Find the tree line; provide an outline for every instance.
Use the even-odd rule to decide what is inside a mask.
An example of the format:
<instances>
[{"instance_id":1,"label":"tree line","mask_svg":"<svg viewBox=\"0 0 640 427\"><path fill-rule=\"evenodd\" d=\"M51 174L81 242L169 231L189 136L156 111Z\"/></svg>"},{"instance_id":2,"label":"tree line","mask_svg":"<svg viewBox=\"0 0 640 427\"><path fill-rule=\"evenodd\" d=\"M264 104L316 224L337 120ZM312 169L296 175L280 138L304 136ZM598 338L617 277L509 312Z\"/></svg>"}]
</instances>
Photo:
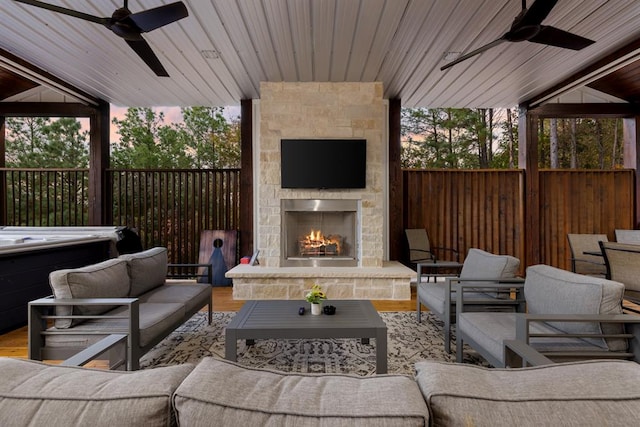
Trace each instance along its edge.
<instances>
[{"instance_id":1,"label":"tree line","mask_svg":"<svg viewBox=\"0 0 640 427\"><path fill-rule=\"evenodd\" d=\"M511 109L483 109L419 108L415 109L403 109L401 115L402 148L401 159L403 168L450 168L457 169L480 168L518 168L518 112ZM622 133L622 120L618 119L547 119L539 121L538 137L539 168L566 168L605 169L621 167L623 159L621 139Z\"/></svg>"},{"instance_id":2,"label":"tree line","mask_svg":"<svg viewBox=\"0 0 640 427\"><path fill-rule=\"evenodd\" d=\"M111 167L115 169L161 168L200 169L238 168L240 163L240 121L238 117L227 118L222 107L190 107L181 109L182 122L166 123L164 113L148 108L128 108L122 119L113 118L112 123L120 137L111 143ZM480 168L518 168L518 119L516 110L502 109L404 108L401 114L401 133L402 141L401 162L403 168L448 168L457 169ZM546 119L539 122L539 156L541 168L587 168L604 169L621 167L622 161L622 119ZM27 168L87 168L89 159L88 130L83 130L80 120L73 118L58 118L25 117L6 119L6 163L8 167Z\"/></svg>"},{"instance_id":3,"label":"tree line","mask_svg":"<svg viewBox=\"0 0 640 427\"><path fill-rule=\"evenodd\" d=\"M116 169L170 168L203 169L238 168L240 163L240 118L226 118L222 107L190 107L181 109L183 120L177 123L166 123L164 113L148 108L128 108L122 120L115 117L111 120L120 138L110 144L111 152L111 167ZM89 131L82 129L81 121L76 118L21 117L6 119L6 163L8 167L23 168L87 168L89 156Z\"/></svg>"}]
</instances>

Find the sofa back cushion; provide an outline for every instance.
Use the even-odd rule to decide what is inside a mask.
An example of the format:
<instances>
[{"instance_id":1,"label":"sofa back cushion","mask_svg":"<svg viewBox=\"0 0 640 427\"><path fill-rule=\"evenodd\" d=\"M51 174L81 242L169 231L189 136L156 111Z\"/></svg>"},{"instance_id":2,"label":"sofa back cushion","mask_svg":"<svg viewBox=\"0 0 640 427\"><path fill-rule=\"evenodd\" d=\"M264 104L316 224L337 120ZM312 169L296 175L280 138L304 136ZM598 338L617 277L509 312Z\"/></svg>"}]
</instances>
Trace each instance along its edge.
<instances>
[{"instance_id":1,"label":"sofa back cushion","mask_svg":"<svg viewBox=\"0 0 640 427\"><path fill-rule=\"evenodd\" d=\"M475 248L470 248L464 261L462 269L459 275L460 279L495 279L500 278L502 279L515 277L518 272L520 261L519 259L508 255L497 255Z\"/></svg>"},{"instance_id":2,"label":"sofa back cushion","mask_svg":"<svg viewBox=\"0 0 640 427\"><path fill-rule=\"evenodd\" d=\"M520 259L507 255L497 255L475 248L470 248L463 264L459 277L461 279L507 279L516 277L520 264ZM484 289L477 289L494 297L508 297L509 293L488 292ZM490 286L492 282L474 282L476 283Z\"/></svg>"},{"instance_id":3,"label":"sofa back cushion","mask_svg":"<svg viewBox=\"0 0 640 427\"><path fill-rule=\"evenodd\" d=\"M242 367L233 363L206 357L196 367L193 372L177 389L174 398L174 405L180 426L203 425L208 422L221 425L260 426L303 425L308 427L332 425L341 426L353 425L380 426L429 426L427 408L416 383L409 376L395 375L381 375L369 377L342 375L294 374Z\"/></svg>"},{"instance_id":4,"label":"sofa back cushion","mask_svg":"<svg viewBox=\"0 0 640 427\"><path fill-rule=\"evenodd\" d=\"M524 288L528 312L532 314L622 314L622 302L624 291L624 285L618 282L574 273L564 270L545 265L536 265L528 268ZM567 333L623 333L624 329L623 324L611 324L592 322L552 322L552 326ZM605 340L599 339L588 339L587 341L612 351L627 350L627 340L609 338Z\"/></svg>"},{"instance_id":5,"label":"sofa back cushion","mask_svg":"<svg viewBox=\"0 0 640 427\"><path fill-rule=\"evenodd\" d=\"M7 358L0 358L0 426L80 426L103 427L130 426L167 426L176 425L171 405L171 395L193 369L193 365L187 364L132 372L112 371L47 365L39 362Z\"/></svg>"},{"instance_id":6,"label":"sofa back cushion","mask_svg":"<svg viewBox=\"0 0 640 427\"><path fill-rule=\"evenodd\" d=\"M574 363L561 363L531 368L509 369L490 369L477 366L425 361L416 364L416 379L429 408L432 419L430 425L483 426L557 426L570 424L578 426L621 425L635 425L638 421L638 408L640 404L640 368L637 363L628 361L593 361Z\"/></svg>"},{"instance_id":7,"label":"sofa back cushion","mask_svg":"<svg viewBox=\"0 0 640 427\"><path fill-rule=\"evenodd\" d=\"M130 283L126 262L118 259L111 259L96 264L74 269L64 269L51 272L49 276L49 283L55 298L124 298L129 295ZM90 315L101 314L114 308L114 306L101 305L97 306L56 306L56 315L67 316L72 314L79 315ZM55 319L56 328L68 328L81 322L81 320L61 319Z\"/></svg>"},{"instance_id":8,"label":"sofa back cushion","mask_svg":"<svg viewBox=\"0 0 640 427\"><path fill-rule=\"evenodd\" d=\"M130 297L137 297L155 288L164 284L166 278L168 265L167 249L163 247L155 247L138 253L123 255L118 258L126 261L131 282Z\"/></svg>"}]
</instances>

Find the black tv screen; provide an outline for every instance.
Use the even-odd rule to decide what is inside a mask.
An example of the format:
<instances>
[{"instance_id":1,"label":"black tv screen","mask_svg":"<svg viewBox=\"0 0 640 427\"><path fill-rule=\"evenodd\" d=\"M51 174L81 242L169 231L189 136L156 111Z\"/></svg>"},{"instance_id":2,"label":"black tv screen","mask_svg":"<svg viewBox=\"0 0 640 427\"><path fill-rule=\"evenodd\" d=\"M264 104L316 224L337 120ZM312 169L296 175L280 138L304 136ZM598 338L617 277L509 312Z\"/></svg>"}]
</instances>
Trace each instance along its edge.
<instances>
[{"instance_id":1,"label":"black tv screen","mask_svg":"<svg viewBox=\"0 0 640 427\"><path fill-rule=\"evenodd\" d=\"M366 188L366 139L281 139L281 188L335 189Z\"/></svg>"}]
</instances>

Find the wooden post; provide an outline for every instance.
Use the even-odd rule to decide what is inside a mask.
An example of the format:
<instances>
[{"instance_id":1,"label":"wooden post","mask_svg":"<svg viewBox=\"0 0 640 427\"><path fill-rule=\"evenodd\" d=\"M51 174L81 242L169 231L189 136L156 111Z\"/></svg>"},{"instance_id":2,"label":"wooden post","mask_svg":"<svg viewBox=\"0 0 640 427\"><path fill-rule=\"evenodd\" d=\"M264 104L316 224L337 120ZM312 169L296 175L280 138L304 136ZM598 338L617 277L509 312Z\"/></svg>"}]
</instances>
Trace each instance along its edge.
<instances>
[{"instance_id":1,"label":"wooden post","mask_svg":"<svg viewBox=\"0 0 640 427\"><path fill-rule=\"evenodd\" d=\"M404 219L403 206L403 181L401 161L401 99L389 99L389 106L388 164L389 172L389 180L388 184L389 198L389 216L388 220L389 246L389 260L401 260L403 257L403 223Z\"/></svg>"},{"instance_id":2,"label":"wooden post","mask_svg":"<svg viewBox=\"0 0 640 427\"><path fill-rule=\"evenodd\" d=\"M524 259L521 260L525 267L541 263L540 236L540 208L538 154L538 116L531 113L526 106L521 104L519 118L519 167L525 170L524 199Z\"/></svg>"},{"instance_id":3,"label":"wooden post","mask_svg":"<svg viewBox=\"0 0 640 427\"><path fill-rule=\"evenodd\" d=\"M624 168L634 169L635 183L634 204L635 209L633 215L635 228L640 228L640 177L638 173L638 167L640 164L640 151L638 148L638 144L640 140L640 116L635 116L635 117L623 119Z\"/></svg>"},{"instance_id":4,"label":"wooden post","mask_svg":"<svg viewBox=\"0 0 640 427\"><path fill-rule=\"evenodd\" d=\"M241 165L240 188L240 198L241 214L239 219L240 229L240 256L246 256L253 253L253 215L254 211L253 198L253 117L253 100L249 99L241 100Z\"/></svg>"},{"instance_id":5,"label":"wooden post","mask_svg":"<svg viewBox=\"0 0 640 427\"><path fill-rule=\"evenodd\" d=\"M0 171L0 225L7 225L7 190L6 171ZM6 168L6 126L5 124L6 120L5 116L0 116L0 168Z\"/></svg>"},{"instance_id":6,"label":"wooden post","mask_svg":"<svg viewBox=\"0 0 640 427\"><path fill-rule=\"evenodd\" d=\"M113 220L112 201L112 189L107 180L106 171L109 167L110 157L110 108L109 103L101 101L90 115L90 131L89 178L89 186L88 191L89 195L88 220L88 225L111 225Z\"/></svg>"}]
</instances>

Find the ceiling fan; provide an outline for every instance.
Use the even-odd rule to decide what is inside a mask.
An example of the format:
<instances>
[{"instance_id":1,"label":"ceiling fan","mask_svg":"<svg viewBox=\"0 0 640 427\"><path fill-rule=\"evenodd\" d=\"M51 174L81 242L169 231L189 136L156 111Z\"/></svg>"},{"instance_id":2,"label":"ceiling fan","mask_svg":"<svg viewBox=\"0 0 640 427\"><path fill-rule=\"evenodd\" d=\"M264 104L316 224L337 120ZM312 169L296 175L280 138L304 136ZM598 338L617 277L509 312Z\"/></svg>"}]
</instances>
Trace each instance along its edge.
<instances>
[{"instance_id":1,"label":"ceiling fan","mask_svg":"<svg viewBox=\"0 0 640 427\"><path fill-rule=\"evenodd\" d=\"M554 27L541 24L555 6L558 0L535 0L529 9L526 8L526 0L522 0L522 10L514 20L509 31L499 38L469 53L465 54L441 67L442 71L504 42L516 42L527 41L564 48L576 50L580 50L596 42L583 37Z\"/></svg>"},{"instance_id":2,"label":"ceiling fan","mask_svg":"<svg viewBox=\"0 0 640 427\"><path fill-rule=\"evenodd\" d=\"M188 16L187 7L180 1L139 12L133 14L128 8L128 0L124 0L124 6L114 11L111 17L102 18L74 10L33 0L14 0L18 2L46 9L63 14L103 25L124 40L149 67L158 76L168 77L169 75L147 42L142 38L142 33L148 32L179 20Z\"/></svg>"}]
</instances>

